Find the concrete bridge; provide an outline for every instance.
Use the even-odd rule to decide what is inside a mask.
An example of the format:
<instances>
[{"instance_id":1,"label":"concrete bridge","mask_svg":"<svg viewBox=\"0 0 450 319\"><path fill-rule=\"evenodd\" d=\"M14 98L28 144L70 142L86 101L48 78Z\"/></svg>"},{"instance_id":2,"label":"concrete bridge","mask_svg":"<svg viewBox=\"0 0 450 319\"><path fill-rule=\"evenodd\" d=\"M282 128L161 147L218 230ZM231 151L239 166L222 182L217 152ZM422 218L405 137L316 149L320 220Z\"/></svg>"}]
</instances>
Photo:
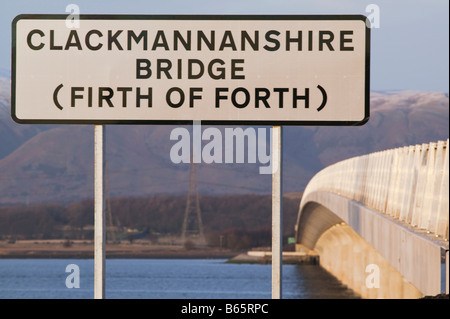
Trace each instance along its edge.
<instances>
[{"instance_id":1,"label":"concrete bridge","mask_svg":"<svg viewBox=\"0 0 450 319\"><path fill-rule=\"evenodd\" d=\"M426 295L434 295L449 292L448 267L449 255L449 150L447 140L383 151L349 159L327 167L314 176L307 186L300 204L296 228L296 251L313 250L320 255L320 264L363 298L419 298Z\"/></svg>"}]
</instances>

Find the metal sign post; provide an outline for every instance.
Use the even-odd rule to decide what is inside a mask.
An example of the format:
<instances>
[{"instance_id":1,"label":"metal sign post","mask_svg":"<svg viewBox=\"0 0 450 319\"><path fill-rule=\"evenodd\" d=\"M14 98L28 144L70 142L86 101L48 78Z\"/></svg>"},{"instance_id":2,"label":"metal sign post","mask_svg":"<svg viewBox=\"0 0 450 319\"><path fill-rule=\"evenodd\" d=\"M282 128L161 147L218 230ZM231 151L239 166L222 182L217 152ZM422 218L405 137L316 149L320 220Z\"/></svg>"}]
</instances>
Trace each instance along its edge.
<instances>
[{"instance_id":1,"label":"metal sign post","mask_svg":"<svg viewBox=\"0 0 450 319\"><path fill-rule=\"evenodd\" d=\"M283 210L282 191L282 126L273 126L272 153L273 158L272 177L272 299L282 299L282 214Z\"/></svg>"},{"instance_id":2,"label":"metal sign post","mask_svg":"<svg viewBox=\"0 0 450 319\"><path fill-rule=\"evenodd\" d=\"M105 227L105 207L104 184L104 171L105 165L104 156L105 152L104 125L95 125L95 154L94 165L95 169L94 176L94 232L94 299L103 299L105 296Z\"/></svg>"}]
</instances>

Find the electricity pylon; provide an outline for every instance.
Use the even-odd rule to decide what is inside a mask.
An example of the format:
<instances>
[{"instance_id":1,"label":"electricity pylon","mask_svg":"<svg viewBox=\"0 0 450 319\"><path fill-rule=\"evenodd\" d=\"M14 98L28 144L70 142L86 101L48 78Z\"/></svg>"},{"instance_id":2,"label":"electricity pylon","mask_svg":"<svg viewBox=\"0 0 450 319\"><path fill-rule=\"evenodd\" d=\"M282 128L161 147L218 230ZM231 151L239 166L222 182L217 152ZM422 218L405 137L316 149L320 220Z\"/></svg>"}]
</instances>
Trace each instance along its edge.
<instances>
[{"instance_id":1,"label":"electricity pylon","mask_svg":"<svg viewBox=\"0 0 450 319\"><path fill-rule=\"evenodd\" d=\"M204 244L206 243L204 235L202 218L201 214L198 191L197 178L196 165L193 161L193 157L191 152L190 170L189 175L189 183L188 190L185 213L183 222L182 233L182 241L183 245L188 239L194 239L192 240L199 244Z\"/></svg>"}]
</instances>

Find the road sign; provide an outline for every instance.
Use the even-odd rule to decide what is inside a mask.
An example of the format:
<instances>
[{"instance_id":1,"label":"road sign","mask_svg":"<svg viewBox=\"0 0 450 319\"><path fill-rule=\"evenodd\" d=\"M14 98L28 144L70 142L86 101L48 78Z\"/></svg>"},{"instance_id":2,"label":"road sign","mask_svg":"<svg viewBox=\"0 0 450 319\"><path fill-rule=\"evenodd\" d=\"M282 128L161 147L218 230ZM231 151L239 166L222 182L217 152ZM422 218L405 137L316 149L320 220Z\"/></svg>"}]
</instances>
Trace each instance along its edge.
<instances>
[{"instance_id":1,"label":"road sign","mask_svg":"<svg viewBox=\"0 0 450 319\"><path fill-rule=\"evenodd\" d=\"M66 27L66 15L18 15L12 23L12 116L18 123L91 124L144 124L191 123L195 119L207 124L317 125L355 125L365 123L369 117L369 69L370 29L366 27L366 17L357 15L322 16L184 16L106 15L81 15L78 29Z\"/></svg>"}]
</instances>

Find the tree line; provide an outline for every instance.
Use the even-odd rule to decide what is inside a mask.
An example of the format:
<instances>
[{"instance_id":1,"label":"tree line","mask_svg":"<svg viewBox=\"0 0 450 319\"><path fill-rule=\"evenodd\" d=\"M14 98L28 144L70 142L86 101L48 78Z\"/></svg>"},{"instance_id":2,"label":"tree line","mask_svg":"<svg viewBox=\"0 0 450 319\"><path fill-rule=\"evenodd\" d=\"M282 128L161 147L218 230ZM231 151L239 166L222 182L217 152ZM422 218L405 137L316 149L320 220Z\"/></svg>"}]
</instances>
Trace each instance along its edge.
<instances>
[{"instance_id":1,"label":"tree line","mask_svg":"<svg viewBox=\"0 0 450 319\"><path fill-rule=\"evenodd\" d=\"M208 245L236 249L246 249L259 246L271 246L271 195L237 195L207 196L200 196L200 204L204 230ZM0 239L4 240L19 239L93 239L94 211L94 202L91 198L67 204L49 203L41 204L0 207ZM186 196L159 195L144 197L115 197L106 202L106 219L107 229L114 229L120 239L129 239L130 233L136 238L143 238L155 241L161 236L181 236L182 226L186 208ZM294 237L294 228L298 211L299 199L284 198L283 205L284 237Z\"/></svg>"}]
</instances>

